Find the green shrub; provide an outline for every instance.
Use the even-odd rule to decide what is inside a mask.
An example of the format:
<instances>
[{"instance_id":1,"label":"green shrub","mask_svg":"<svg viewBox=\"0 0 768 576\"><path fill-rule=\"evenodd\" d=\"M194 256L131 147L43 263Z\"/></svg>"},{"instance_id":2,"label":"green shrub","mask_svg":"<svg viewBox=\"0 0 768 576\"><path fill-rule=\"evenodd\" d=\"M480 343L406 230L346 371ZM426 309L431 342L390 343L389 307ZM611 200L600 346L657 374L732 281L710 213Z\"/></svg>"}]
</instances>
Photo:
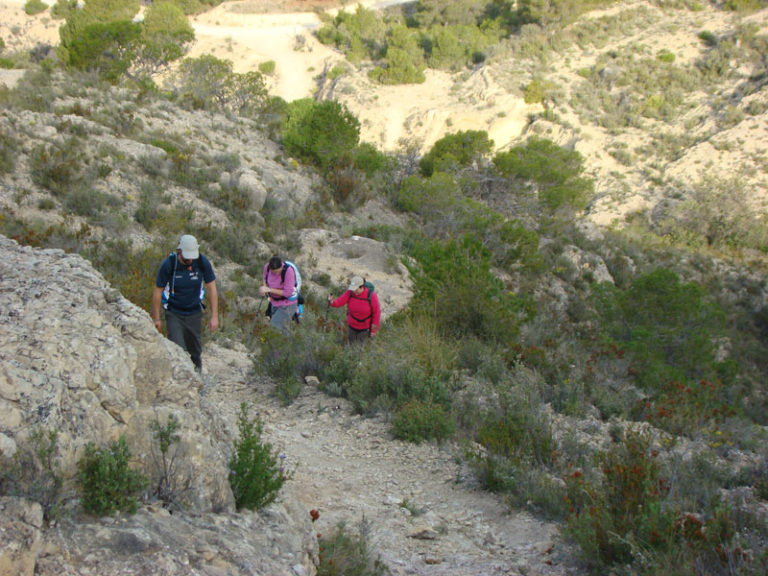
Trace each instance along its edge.
<instances>
[{"instance_id":1,"label":"green shrub","mask_svg":"<svg viewBox=\"0 0 768 576\"><path fill-rule=\"evenodd\" d=\"M569 534L581 548L584 557L595 569L631 563L635 552L649 553L655 549L664 549L670 545L669 535L674 524L675 514L661 505L668 492L668 484L661 474L657 455L650 447L650 438L648 434L629 431L622 442L614 445L608 451L601 454L602 483L592 483L579 471L571 474L567 479L570 506L572 511L568 518L567 529Z\"/></svg>"},{"instance_id":2,"label":"green shrub","mask_svg":"<svg viewBox=\"0 0 768 576\"><path fill-rule=\"evenodd\" d=\"M247 404L241 403L238 418L239 439L234 443L234 452L229 462L230 474L230 483L238 509L258 510L273 502L289 476L282 467L281 459L273 450L272 445L262 440L263 426L259 416L249 420Z\"/></svg>"},{"instance_id":3,"label":"green shrub","mask_svg":"<svg viewBox=\"0 0 768 576\"><path fill-rule=\"evenodd\" d=\"M586 474L577 469L566 478L570 512L567 521L567 534L580 546L583 557L595 573L603 573L619 567L631 567L632 573L642 575L695 573L700 566L707 566L710 574L764 574L768 559L760 550L764 549L768 531L763 520L759 520L746 507L737 510L726 502L707 474L712 472L711 467L700 468L694 477L683 466L683 476L687 476L700 500L690 497L686 486L677 486L665 472L658 451L652 447L650 433L629 430L615 438L614 444L597 456L600 474ZM679 491L684 500L674 501L671 490ZM710 491L699 489L700 484L706 485Z\"/></svg>"},{"instance_id":4,"label":"green shrub","mask_svg":"<svg viewBox=\"0 0 768 576\"><path fill-rule=\"evenodd\" d=\"M548 81L538 77L534 77L524 90L524 100L526 104L533 104L542 102L554 88L554 84Z\"/></svg>"},{"instance_id":5,"label":"green shrub","mask_svg":"<svg viewBox=\"0 0 768 576\"><path fill-rule=\"evenodd\" d=\"M657 54L657 58L662 62L668 63L672 63L676 60L675 54L667 49L661 49Z\"/></svg>"},{"instance_id":6,"label":"green shrub","mask_svg":"<svg viewBox=\"0 0 768 576\"><path fill-rule=\"evenodd\" d=\"M614 338L618 348L629 352L636 381L648 391L662 391L671 383L683 383L705 379L714 382L728 375L727 364L716 361L713 341L725 335L724 315L719 306L709 300L702 286L692 283L682 283L674 272L663 267L636 278L626 290L595 289L596 309L600 311L608 336Z\"/></svg>"},{"instance_id":7,"label":"green shrub","mask_svg":"<svg viewBox=\"0 0 768 576\"><path fill-rule=\"evenodd\" d=\"M6 460L0 451L0 495L20 496L39 503L42 509L44 521L49 522L58 516L62 483L62 479L57 458L57 431L34 428L26 442L19 442L17 451L12 459Z\"/></svg>"},{"instance_id":8,"label":"green shrub","mask_svg":"<svg viewBox=\"0 0 768 576\"><path fill-rule=\"evenodd\" d=\"M318 331L311 324L310 311L304 306L307 316L301 326L294 331L290 338L284 336L276 330L266 329L262 335L262 350L256 368L267 373L278 381L281 388L286 389L278 394L289 393L288 398L300 391L301 383L306 376L322 373L323 367L333 361L336 356L342 353L342 347L334 341L334 335ZM294 388L298 382L298 391Z\"/></svg>"},{"instance_id":9,"label":"green shrub","mask_svg":"<svg viewBox=\"0 0 768 576\"><path fill-rule=\"evenodd\" d=\"M718 38L714 33L710 31L704 30L699 33L698 36L704 43L707 47L715 47L718 43Z\"/></svg>"},{"instance_id":10,"label":"green shrub","mask_svg":"<svg viewBox=\"0 0 768 576\"><path fill-rule=\"evenodd\" d=\"M62 143L49 145L41 144L34 148L30 155L30 171L34 182L39 185L50 190L57 195L63 195L84 179L84 170L83 170L85 155L82 150L82 145L80 141L73 137Z\"/></svg>"},{"instance_id":11,"label":"green shrub","mask_svg":"<svg viewBox=\"0 0 768 576\"><path fill-rule=\"evenodd\" d=\"M344 105L332 100L328 100L318 103L311 99L299 99L288 104L282 132L282 139L287 153L313 164L323 170L328 170L340 159L350 155L358 145L360 132L360 122Z\"/></svg>"},{"instance_id":12,"label":"green shrub","mask_svg":"<svg viewBox=\"0 0 768 576\"><path fill-rule=\"evenodd\" d=\"M520 325L529 312L526 301L509 292L491 270L491 253L476 236L467 234L457 240L437 241L417 243L412 246L409 253L412 259L408 265L414 282L414 296L409 307L415 314L424 314L435 319L441 333L447 336L461 338L471 334L484 340L510 344L514 342ZM478 292L484 295L482 299L477 298Z\"/></svg>"},{"instance_id":13,"label":"green shrub","mask_svg":"<svg viewBox=\"0 0 768 576\"><path fill-rule=\"evenodd\" d=\"M218 59L211 55L204 55L197 58L187 58L182 61L172 81L181 104L197 109L229 112L249 117L256 117L266 108L268 101L268 95L264 78L260 72L253 71L242 74L234 73L232 61Z\"/></svg>"},{"instance_id":14,"label":"green shrub","mask_svg":"<svg viewBox=\"0 0 768 576\"><path fill-rule=\"evenodd\" d=\"M315 34L321 43L333 45L344 53L351 62L358 62L365 58L374 59L380 57L384 49L386 41L386 26L375 11L358 4L357 8L353 11L340 10L332 21L321 27Z\"/></svg>"},{"instance_id":15,"label":"green shrub","mask_svg":"<svg viewBox=\"0 0 768 576\"><path fill-rule=\"evenodd\" d=\"M476 441L494 455L505 459L515 465L523 463L551 464L556 445L548 420L544 415L537 412L535 408L523 406L510 407L503 409L501 413L490 413L485 415L476 436Z\"/></svg>"},{"instance_id":16,"label":"green shrub","mask_svg":"<svg viewBox=\"0 0 768 576\"><path fill-rule=\"evenodd\" d=\"M343 76L348 70L346 66L342 65L334 65L331 69L327 74L327 80L332 81L339 77Z\"/></svg>"},{"instance_id":17,"label":"green shrub","mask_svg":"<svg viewBox=\"0 0 768 576\"><path fill-rule=\"evenodd\" d=\"M191 473L183 474L179 468L180 452L178 448L181 437L178 433L181 425L178 419L174 414L170 414L164 425L157 419L150 423L151 434L156 443L153 447L152 454L155 469L152 481L154 496L159 499L164 508L179 507L182 495L190 489L192 478Z\"/></svg>"},{"instance_id":18,"label":"green shrub","mask_svg":"<svg viewBox=\"0 0 768 576\"><path fill-rule=\"evenodd\" d=\"M258 67L259 72L265 75L269 75L274 73L276 68L276 64L274 60L267 60L269 61L259 62Z\"/></svg>"},{"instance_id":19,"label":"green shrub","mask_svg":"<svg viewBox=\"0 0 768 576\"><path fill-rule=\"evenodd\" d=\"M92 442L87 444L83 456L78 463L78 476L82 491L81 505L85 511L99 516L108 515L116 511L135 512L138 504L138 496L147 485L147 478L140 472L129 468L131 453L123 435L118 440L112 443L109 448L97 448Z\"/></svg>"},{"instance_id":20,"label":"green shrub","mask_svg":"<svg viewBox=\"0 0 768 576\"><path fill-rule=\"evenodd\" d=\"M406 441L416 443L426 440L432 440L443 441L451 436L456 428L451 417L442 406L429 402L425 402L415 399L402 406L394 418L392 426L395 438Z\"/></svg>"},{"instance_id":21,"label":"green shrub","mask_svg":"<svg viewBox=\"0 0 768 576\"><path fill-rule=\"evenodd\" d=\"M421 159L419 166L421 174L428 177L437 172L453 172L461 168L466 168L474 162L482 159L489 154L493 147L493 142L485 131L469 130L446 135L435 142L429 152Z\"/></svg>"},{"instance_id":22,"label":"green shrub","mask_svg":"<svg viewBox=\"0 0 768 576\"><path fill-rule=\"evenodd\" d=\"M189 44L194 40L194 31L185 14L183 8L174 2L160 2L149 5L144 12L143 19L140 25L141 33L139 38L134 47L130 73L132 78L147 79L168 69L169 65L183 57Z\"/></svg>"},{"instance_id":23,"label":"green shrub","mask_svg":"<svg viewBox=\"0 0 768 576\"><path fill-rule=\"evenodd\" d=\"M48 5L41 0L26 0L24 7L24 10L27 15L32 16L39 14L43 12L48 9Z\"/></svg>"},{"instance_id":24,"label":"green shrub","mask_svg":"<svg viewBox=\"0 0 768 576\"><path fill-rule=\"evenodd\" d=\"M86 26L83 31L70 42L67 47L70 65L81 70L90 70L98 72L101 78L113 83L117 83L130 67L134 57L134 51L127 48L139 41L142 26L126 19L112 22L97 22Z\"/></svg>"},{"instance_id":25,"label":"green shrub","mask_svg":"<svg viewBox=\"0 0 768 576\"><path fill-rule=\"evenodd\" d=\"M553 142L543 138L533 137L524 145L514 147L508 151L497 153L492 162L505 177L532 181L538 185L540 201L551 213L563 207L569 207L573 209L583 209L593 193L593 181L580 176L584 167L584 160L580 153L560 147Z\"/></svg>"},{"instance_id":26,"label":"green shrub","mask_svg":"<svg viewBox=\"0 0 768 576\"><path fill-rule=\"evenodd\" d=\"M342 522L330 533L319 536L319 561L317 569L317 576L384 576L389 573L385 565L377 558L373 558L369 546L369 538L370 528L364 517L357 533L351 533Z\"/></svg>"},{"instance_id":27,"label":"green shrub","mask_svg":"<svg viewBox=\"0 0 768 576\"><path fill-rule=\"evenodd\" d=\"M6 133L5 129L0 129L0 174L7 174L12 172L15 167L15 161L18 153L19 141L11 135Z\"/></svg>"}]
</instances>

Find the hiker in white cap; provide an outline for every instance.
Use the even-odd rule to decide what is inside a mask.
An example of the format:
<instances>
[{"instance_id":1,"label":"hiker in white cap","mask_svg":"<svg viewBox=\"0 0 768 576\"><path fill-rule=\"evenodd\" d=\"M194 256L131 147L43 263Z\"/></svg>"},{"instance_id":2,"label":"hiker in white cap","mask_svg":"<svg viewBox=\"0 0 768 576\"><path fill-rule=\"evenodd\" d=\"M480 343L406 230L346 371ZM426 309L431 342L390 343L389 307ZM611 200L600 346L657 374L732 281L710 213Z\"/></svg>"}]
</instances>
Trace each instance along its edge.
<instances>
[{"instance_id":1,"label":"hiker in white cap","mask_svg":"<svg viewBox=\"0 0 768 576\"><path fill-rule=\"evenodd\" d=\"M372 337L377 333L380 323L381 310L377 294L372 284L359 276L353 276L346 291L335 300L329 295L328 299L330 307L342 307L347 304L348 342L353 343L362 342Z\"/></svg>"},{"instance_id":2,"label":"hiker in white cap","mask_svg":"<svg viewBox=\"0 0 768 576\"><path fill-rule=\"evenodd\" d=\"M152 303L152 315L156 328L161 331L160 307L165 308L165 318L168 338L188 352L198 372L202 372L202 323L205 297L207 293L211 311L211 315L208 327L211 333L219 328L218 309L218 298L214 272L210 261L199 253L199 246L195 236L183 235L180 239L176 252L169 255L162 263L157 273Z\"/></svg>"}]
</instances>

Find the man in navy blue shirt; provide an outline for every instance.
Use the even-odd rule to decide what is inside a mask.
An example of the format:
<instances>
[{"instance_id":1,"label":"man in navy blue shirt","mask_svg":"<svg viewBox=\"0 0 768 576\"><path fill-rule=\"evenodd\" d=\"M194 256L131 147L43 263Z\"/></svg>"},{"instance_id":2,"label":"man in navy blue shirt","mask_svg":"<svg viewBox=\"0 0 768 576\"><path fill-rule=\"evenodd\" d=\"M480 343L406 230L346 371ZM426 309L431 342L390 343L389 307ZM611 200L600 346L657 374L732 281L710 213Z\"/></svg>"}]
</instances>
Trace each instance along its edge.
<instances>
[{"instance_id":1,"label":"man in navy blue shirt","mask_svg":"<svg viewBox=\"0 0 768 576\"><path fill-rule=\"evenodd\" d=\"M161 331L160 308L164 307L168 338L183 348L189 353L197 371L202 373L202 335L203 299L207 292L211 309L209 329L212 333L219 328L218 311L218 298L214 272L210 262L205 256L199 254L199 246L195 236L183 235L180 239L176 253L169 256L163 261L157 273L152 303L152 314L156 328Z\"/></svg>"}]
</instances>

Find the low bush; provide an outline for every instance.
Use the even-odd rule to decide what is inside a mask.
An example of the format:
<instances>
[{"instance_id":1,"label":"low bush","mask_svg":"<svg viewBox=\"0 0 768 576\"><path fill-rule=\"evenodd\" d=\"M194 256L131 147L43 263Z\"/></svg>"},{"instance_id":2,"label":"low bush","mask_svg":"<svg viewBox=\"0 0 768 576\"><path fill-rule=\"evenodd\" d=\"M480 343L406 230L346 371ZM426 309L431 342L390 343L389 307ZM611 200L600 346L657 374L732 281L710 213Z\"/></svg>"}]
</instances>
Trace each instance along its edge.
<instances>
[{"instance_id":1,"label":"low bush","mask_svg":"<svg viewBox=\"0 0 768 576\"><path fill-rule=\"evenodd\" d=\"M276 68L276 64L274 60L267 60L269 61L260 62L258 65L258 69L260 73L265 75L269 75L274 73Z\"/></svg>"},{"instance_id":2,"label":"low bush","mask_svg":"<svg viewBox=\"0 0 768 576\"><path fill-rule=\"evenodd\" d=\"M332 532L319 537L319 561L317 569L317 576L384 576L390 572L379 558L374 558L370 549L369 538L370 528L368 522L363 518L357 533L351 533L344 523L339 524Z\"/></svg>"},{"instance_id":3,"label":"low bush","mask_svg":"<svg viewBox=\"0 0 768 576\"><path fill-rule=\"evenodd\" d=\"M286 115L282 130L282 140L287 153L300 159L308 161L322 170L328 170L339 160L352 154L359 142L360 124L358 120L343 104L330 100L323 101L318 103L311 99L300 99L287 104Z\"/></svg>"},{"instance_id":4,"label":"low bush","mask_svg":"<svg viewBox=\"0 0 768 576\"><path fill-rule=\"evenodd\" d=\"M0 132L0 174L6 174L10 173L14 170L16 158L18 154L19 143L16 138L2 129Z\"/></svg>"},{"instance_id":5,"label":"low bush","mask_svg":"<svg viewBox=\"0 0 768 576\"><path fill-rule=\"evenodd\" d=\"M181 437L177 432L181 426L180 422L174 414L170 414L165 424L161 424L158 418L151 422L150 427L155 444L152 453L154 468L154 474L152 479L154 496L160 500L164 508L180 508L182 496L191 488L192 476L190 471L184 473L180 468L180 453L179 444Z\"/></svg>"},{"instance_id":6,"label":"low bush","mask_svg":"<svg viewBox=\"0 0 768 576\"><path fill-rule=\"evenodd\" d=\"M26 0L24 7L24 10L27 15L32 16L39 14L43 12L48 9L48 4L47 4L41 0Z\"/></svg>"},{"instance_id":7,"label":"low bush","mask_svg":"<svg viewBox=\"0 0 768 576\"><path fill-rule=\"evenodd\" d=\"M410 442L417 443L426 440L436 440L440 442L450 437L454 433L455 427L451 415L440 405L415 399L409 401L401 407L395 416L392 425L393 434L396 438Z\"/></svg>"},{"instance_id":8,"label":"low bush","mask_svg":"<svg viewBox=\"0 0 768 576\"><path fill-rule=\"evenodd\" d=\"M12 458L5 459L0 451L0 495L20 496L39 503L42 508L44 521L49 522L58 516L61 497L62 479L57 458L58 452L57 441L58 435L55 430L46 430L35 427L26 442L19 442L17 451Z\"/></svg>"},{"instance_id":9,"label":"low bush","mask_svg":"<svg viewBox=\"0 0 768 576\"><path fill-rule=\"evenodd\" d=\"M91 442L86 445L85 453L78 463L78 476L82 492L81 505L86 512L100 516L108 515L117 511L135 512L138 505L138 497L148 484L147 478L140 472L129 467L131 453L123 435L107 448L98 448Z\"/></svg>"},{"instance_id":10,"label":"low bush","mask_svg":"<svg viewBox=\"0 0 768 576\"><path fill-rule=\"evenodd\" d=\"M239 439L235 442L234 451L229 463L230 473L230 482L237 509L259 510L274 501L283 485L290 476L282 466L282 460L269 443L263 440L263 426L259 417L249 418L247 405L242 402L238 418Z\"/></svg>"},{"instance_id":11,"label":"low bush","mask_svg":"<svg viewBox=\"0 0 768 576\"><path fill-rule=\"evenodd\" d=\"M431 149L421 160L419 164L421 174L428 177L437 172L451 172L461 168L465 168L489 155L494 145L493 141L489 139L487 131L469 130L446 135L434 143Z\"/></svg>"}]
</instances>

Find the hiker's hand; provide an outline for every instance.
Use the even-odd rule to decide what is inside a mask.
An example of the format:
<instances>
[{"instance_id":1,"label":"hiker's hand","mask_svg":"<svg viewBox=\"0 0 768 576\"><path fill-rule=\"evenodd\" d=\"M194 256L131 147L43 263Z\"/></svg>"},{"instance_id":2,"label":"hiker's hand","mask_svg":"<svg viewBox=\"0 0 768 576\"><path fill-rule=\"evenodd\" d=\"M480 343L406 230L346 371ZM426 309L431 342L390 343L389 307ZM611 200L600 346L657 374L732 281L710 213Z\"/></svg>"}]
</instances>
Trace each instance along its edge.
<instances>
[{"instance_id":1,"label":"hiker's hand","mask_svg":"<svg viewBox=\"0 0 768 576\"><path fill-rule=\"evenodd\" d=\"M211 332L215 332L219 327L219 323L218 316L211 316L209 323L209 331Z\"/></svg>"},{"instance_id":2,"label":"hiker's hand","mask_svg":"<svg viewBox=\"0 0 768 576\"><path fill-rule=\"evenodd\" d=\"M269 294L269 290L270 290L268 286L262 286L259 288L259 292L262 297L266 296Z\"/></svg>"},{"instance_id":3,"label":"hiker's hand","mask_svg":"<svg viewBox=\"0 0 768 576\"><path fill-rule=\"evenodd\" d=\"M332 295L328 295L328 301L329 303L332 302L333 298Z\"/></svg>"},{"instance_id":4,"label":"hiker's hand","mask_svg":"<svg viewBox=\"0 0 768 576\"><path fill-rule=\"evenodd\" d=\"M161 320L159 319L155 319L154 321L154 325L158 331L158 332L162 333L162 327Z\"/></svg>"}]
</instances>

